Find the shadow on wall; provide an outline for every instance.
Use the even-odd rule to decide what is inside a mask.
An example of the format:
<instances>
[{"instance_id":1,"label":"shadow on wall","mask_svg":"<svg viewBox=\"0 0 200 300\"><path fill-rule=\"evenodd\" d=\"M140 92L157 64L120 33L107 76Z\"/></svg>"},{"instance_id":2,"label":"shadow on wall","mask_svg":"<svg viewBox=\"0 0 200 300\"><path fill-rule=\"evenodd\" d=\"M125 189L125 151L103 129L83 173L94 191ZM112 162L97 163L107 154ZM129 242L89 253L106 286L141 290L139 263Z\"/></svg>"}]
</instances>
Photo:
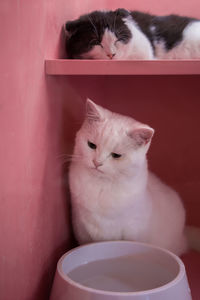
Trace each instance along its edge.
<instances>
[{"instance_id":1,"label":"shadow on wall","mask_svg":"<svg viewBox=\"0 0 200 300\"><path fill-rule=\"evenodd\" d=\"M62 59L67 58L67 56L65 48L66 38L66 34L64 30L64 23L60 30L59 42L58 53L58 58Z\"/></svg>"},{"instance_id":2,"label":"shadow on wall","mask_svg":"<svg viewBox=\"0 0 200 300\"><path fill-rule=\"evenodd\" d=\"M70 107L66 90L66 82L63 78L53 77L46 77L45 81L46 95L45 99L47 108L47 123L45 131L48 133L45 137L47 145L47 149L45 157L42 186L40 199L34 213L35 217L34 223L36 228L29 233L33 236L31 238L34 249L37 249L37 266L32 268L38 269L38 278L34 278L36 282L33 294L29 300L42 299L46 299L50 292L58 259L70 248L74 246L73 234L72 233L70 211L70 201L67 178L67 165L63 165L62 154L70 154L73 147L73 138L75 132L71 126L68 126L69 122L73 123L73 115L70 111Z\"/></svg>"}]
</instances>

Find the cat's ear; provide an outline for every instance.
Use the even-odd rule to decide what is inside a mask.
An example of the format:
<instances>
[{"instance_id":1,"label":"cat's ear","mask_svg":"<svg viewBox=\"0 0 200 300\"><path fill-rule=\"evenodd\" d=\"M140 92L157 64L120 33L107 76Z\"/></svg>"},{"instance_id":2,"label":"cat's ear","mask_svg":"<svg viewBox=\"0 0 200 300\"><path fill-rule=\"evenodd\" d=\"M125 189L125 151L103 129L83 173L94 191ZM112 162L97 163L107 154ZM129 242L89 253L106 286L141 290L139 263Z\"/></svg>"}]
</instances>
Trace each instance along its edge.
<instances>
[{"instance_id":1,"label":"cat's ear","mask_svg":"<svg viewBox=\"0 0 200 300\"><path fill-rule=\"evenodd\" d=\"M69 37L73 35L77 30L79 24L79 20L75 20L73 21L69 21L65 23L64 28L64 29L66 36L70 36Z\"/></svg>"},{"instance_id":2,"label":"cat's ear","mask_svg":"<svg viewBox=\"0 0 200 300\"><path fill-rule=\"evenodd\" d=\"M93 100L87 99L86 104L86 118L90 121L101 121L102 119L102 115L101 108L92 101Z\"/></svg>"},{"instance_id":3,"label":"cat's ear","mask_svg":"<svg viewBox=\"0 0 200 300\"><path fill-rule=\"evenodd\" d=\"M118 16L123 17L127 17L131 14L130 13L128 10L122 9L117 9L116 11L115 9L115 14Z\"/></svg>"},{"instance_id":4,"label":"cat's ear","mask_svg":"<svg viewBox=\"0 0 200 300\"><path fill-rule=\"evenodd\" d=\"M146 145L150 142L152 138L155 130L150 127L139 127L141 128L134 129L128 132L128 136L132 138L136 144L138 146L142 146Z\"/></svg>"}]
</instances>

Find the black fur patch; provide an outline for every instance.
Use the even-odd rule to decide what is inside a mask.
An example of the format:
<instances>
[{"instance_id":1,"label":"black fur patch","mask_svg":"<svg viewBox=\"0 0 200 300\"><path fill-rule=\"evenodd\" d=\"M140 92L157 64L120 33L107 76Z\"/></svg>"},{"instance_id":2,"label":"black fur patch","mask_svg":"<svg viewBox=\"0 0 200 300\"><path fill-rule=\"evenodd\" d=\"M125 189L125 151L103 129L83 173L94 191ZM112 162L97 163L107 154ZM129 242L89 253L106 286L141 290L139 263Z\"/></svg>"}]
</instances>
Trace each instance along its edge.
<instances>
[{"instance_id":1,"label":"black fur patch","mask_svg":"<svg viewBox=\"0 0 200 300\"><path fill-rule=\"evenodd\" d=\"M183 31L186 27L191 21L195 21L195 19L187 17L183 17L175 15L168 15L170 16L157 17L155 18L154 23L156 29L155 31L157 40L163 39L165 42L166 49L169 50L173 48L175 46L180 42L182 41L183 35Z\"/></svg>"},{"instance_id":2,"label":"black fur patch","mask_svg":"<svg viewBox=\"0 0 200 300\"><path fill-rule=\"evenodd\" d=\"M182 37L183 31L188 24L193 21L197 20L197 19L175 15L161 16L156 16L136 11L132 11L131 15L136 22L143 33L147 36L151 43L154 49L154 41L159 41L163 40L165 42L165 46L167 50L170 50L180 42L182 41ZM152 26L154 27L154 31L151 30Z\"/></svg>"},{"instance_id":3,"label":"black fur patch","mask_svg":"<svg viewBox=\"0 0 200 300\"><path fill-rule=\"evenodd\" d=\"M115 11L108 11L104 12L100 11L95 11L89 14L81 16L79 19L72 21L67 22L65 26L67 32L69 36L66 40L66 50L69 58L81 58L81 54L88 52L95 45L101 44L102 37L106 28L114 32L117 38L124 43L126 43L130 40L131 36L131 32L124 23L122 19L128 16L129 12L123 9L119 9Z\"/></svg>"}]
</instances>

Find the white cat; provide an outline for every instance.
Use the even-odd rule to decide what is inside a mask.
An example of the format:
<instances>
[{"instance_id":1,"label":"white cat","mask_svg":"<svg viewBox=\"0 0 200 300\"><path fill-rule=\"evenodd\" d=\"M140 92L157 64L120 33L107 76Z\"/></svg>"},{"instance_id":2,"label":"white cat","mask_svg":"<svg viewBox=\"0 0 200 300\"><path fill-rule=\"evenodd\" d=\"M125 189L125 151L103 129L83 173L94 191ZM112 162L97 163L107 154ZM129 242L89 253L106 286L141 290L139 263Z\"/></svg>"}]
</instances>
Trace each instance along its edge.
<instances>
[{"instance_id":1,"label":"white cat","mask_svg":"<svg viewBox=\"0 0 200 300\"><path fill-rule=\"evenodd\" d=\"M77 239L80 244L96 241L113 240L130 240L144 242L166 248L179 255L183 253L187 247L184 233L185 215L185 211L178 194L148 170L147 163L146 154L150 145L154 130L150 127L139 122L130 117L123 116L112 112L96 104L90 100L87 100L85 121L80 129L77 133L76 138L73 159L71 163L69 176L72 206L74 232Z\"/></svg>"}]
</instances>

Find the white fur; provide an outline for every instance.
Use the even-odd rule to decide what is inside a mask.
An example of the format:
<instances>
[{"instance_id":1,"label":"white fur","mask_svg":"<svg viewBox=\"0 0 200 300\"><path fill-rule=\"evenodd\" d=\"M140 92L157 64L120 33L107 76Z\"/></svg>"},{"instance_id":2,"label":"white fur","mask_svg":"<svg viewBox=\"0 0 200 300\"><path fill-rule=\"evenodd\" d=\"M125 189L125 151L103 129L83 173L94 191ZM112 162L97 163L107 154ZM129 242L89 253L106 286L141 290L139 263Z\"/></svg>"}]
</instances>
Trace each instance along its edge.
<instances>
[{"instance_id":1,"label":"white fur","mask_svg":"<svg viewBox=\"0 0 200 300\"><path fill-rule=\"evenodd\" d=\"M159 246L164 247L179 255L186 250L186 245L185 238L183 234L185 219L185 212L178 194L165 184L160 181L155 175L148 171L146 156L150 143L150 138L148 143L138 144L134 137L130 137L130 132L134 133L141 130L146 130L153 135L153 129L130 118L109 111L101 107L96 105L90 101L89 104L93 110L92 114L94 119L86 118L81 128L77 133L74 151L74 159L71 163L69 177L71 194L73 218L73 226L76 237L80 244L94 241L113 240L132 240L150 243ZM121 158L115 159L110 156L111 152L123 154ZM89 148L87 143L89 141L97 145L96 150ZM93 161L95 159L103 164L97 168L95 168Z\"/></svg>"},{"instance_id":2,"label":"white fur","mask_svg":"<svg viewBox=\"0 0 200 300\"><path fill-rule=\"evenodd\" d=\"M125 53L124 54L126 58L124 59L153 59L153 50L150 42L149 41L143 33L138 27L136 23L130 18L127 18L123 20L131 32L132 36L132 37L128 45L127 49L125 49Z\"/></svg>"}]
</instances>

